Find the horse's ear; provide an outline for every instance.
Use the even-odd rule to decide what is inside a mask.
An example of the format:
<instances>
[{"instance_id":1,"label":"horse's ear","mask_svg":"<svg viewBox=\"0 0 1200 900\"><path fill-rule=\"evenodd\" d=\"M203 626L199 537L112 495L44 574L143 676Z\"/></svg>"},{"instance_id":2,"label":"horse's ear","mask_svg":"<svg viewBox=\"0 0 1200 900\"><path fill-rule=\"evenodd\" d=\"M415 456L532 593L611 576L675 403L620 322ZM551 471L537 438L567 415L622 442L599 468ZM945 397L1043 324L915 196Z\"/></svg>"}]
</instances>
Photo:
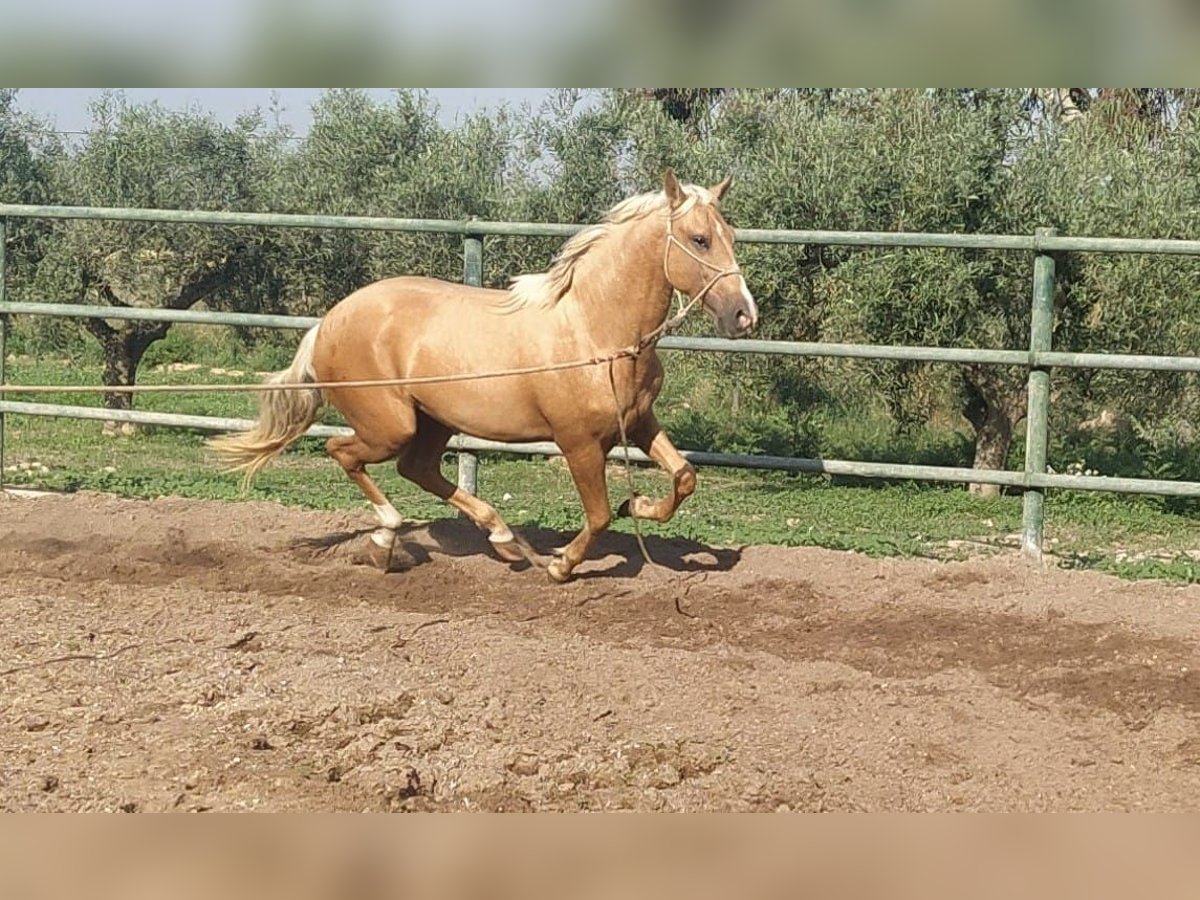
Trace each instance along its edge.
<instances>
[{"instance_id":1,"label":"horse's ear","mask_svg":"<svg viewBox=\"0 0 1200 900\"><path fill-rule=\"evenodd\" d=\"M664 189L670 208L674 209L683 203L686 198L685 193L678 180L673 169L669 167L665 172L663 177Z\"/></svg>"},{"instance_id":2,"label":"horse's ear","mask_svg":"<svg viewBox=\"0 0 1200 900\"><path fill-rule=\"evenodd\" d=\"M726 176L723 180L716 185L709 189L718 203L732 184L733 178L732 174Z\"/></svg>"}]
</instances>

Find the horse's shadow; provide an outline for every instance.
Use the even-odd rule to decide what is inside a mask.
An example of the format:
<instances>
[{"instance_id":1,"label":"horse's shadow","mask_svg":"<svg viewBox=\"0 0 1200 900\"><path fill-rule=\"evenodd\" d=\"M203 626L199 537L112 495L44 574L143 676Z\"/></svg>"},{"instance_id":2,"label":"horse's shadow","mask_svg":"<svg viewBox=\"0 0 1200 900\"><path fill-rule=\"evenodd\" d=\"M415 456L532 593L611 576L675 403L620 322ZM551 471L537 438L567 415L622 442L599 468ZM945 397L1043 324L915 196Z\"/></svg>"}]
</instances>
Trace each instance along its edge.
<instances>
[{"instance_id":1,"label":"horse's shadow","mask_svg":"<svg viewBox=\"0 0 1200 900\"><path fill-rule=\"evenodd\" d=\"M398 530L393 568L405 570L431 563L437 555L464 558L480 556L495 559L485 534L473 524L463 519L445 518L422 524L410 524ZM646 552L655 565L680 573L729 571L741 561L741 548L716 548L692 540L642 533ZM607 530L597 538L585 561L574 574L577 579L634 577L648 565L635 535ZM538 560L507 564L516 571L547 565L554 557L554 551L571 540L576 532L564 532L535 525L528 525L515 529L537 554ZM291 545L309 557L321 557L332 552L342 552L367 540L374 529L368 527L297 539Z\"/></svg>"}]
</instances>

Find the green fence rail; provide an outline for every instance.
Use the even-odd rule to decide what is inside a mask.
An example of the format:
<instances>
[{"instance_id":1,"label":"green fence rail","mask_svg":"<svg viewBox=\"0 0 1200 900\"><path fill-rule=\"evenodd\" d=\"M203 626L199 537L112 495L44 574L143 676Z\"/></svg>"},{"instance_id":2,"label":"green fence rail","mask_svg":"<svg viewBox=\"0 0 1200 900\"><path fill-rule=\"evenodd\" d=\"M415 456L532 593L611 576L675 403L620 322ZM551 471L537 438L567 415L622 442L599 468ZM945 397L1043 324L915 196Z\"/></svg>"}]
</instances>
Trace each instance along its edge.
<instances>
[{"instance_id":1,"label":"green fence rail","mask_svg":"<svg viewBox=\"0 0 1200 900\"><path fill-rule=\"evenodd\" d=\"M1200 373L1200 358L1120 354L1054 352L1051 346L1056 253L1070 252L1107 252L1200 255L1200 241L1059 236L1049 229L1039 229L1032 235L952 234L737 229L738 240L752 243L1001 250L1034 253L1029 350L953 348L673 337L662 339L660 349L670 350L1020 366L1029 369L1026 454L1022 471L976 469L685 451L684 456L698 464L858 477L991 484L1024 489L1022 551L1040 557L1044 530L1045 490L1052 488L1200 498L1200 482L1049 474L1047 461L1050 372L1054 368L1097 368ZM567 237L584 225L223 212L212 211L45 206L0 204L0 384L5 383L5 340L9 315L28 315L161 321L212 325L307 329L320 320L308 317L187 310L119 308L74 304L9 302L5 293L7 219L15 218L70 219L259 227L287 227L435 233L463 236L464 283L481 284L485 240L488 235ZM248 420L14 401L0 393L0 488L3 476L5 414L68 417L222 431L249 428ZM460 487L475 492L479 450L548 455L559 452L553 443L509 444L456 436L450 447L458 452ZM345 433L346 429L314 425L311 437ZM647 461L639 451L614 450L613 458Z\"/></svg>"}]
</instances>

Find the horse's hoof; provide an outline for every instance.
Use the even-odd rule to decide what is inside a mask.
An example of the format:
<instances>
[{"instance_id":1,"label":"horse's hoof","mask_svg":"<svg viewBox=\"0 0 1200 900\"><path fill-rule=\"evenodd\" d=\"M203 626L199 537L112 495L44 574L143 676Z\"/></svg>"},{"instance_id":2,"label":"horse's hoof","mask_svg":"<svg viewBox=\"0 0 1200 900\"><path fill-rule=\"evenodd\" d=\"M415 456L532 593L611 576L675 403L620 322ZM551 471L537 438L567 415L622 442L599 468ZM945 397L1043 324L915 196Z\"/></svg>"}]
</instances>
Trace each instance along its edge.
<instances>
[{"instance_id":1,"label":"horse's hoof","mask_svg":"<svg viewBox=\"0 0 1200 900\"><path fill-rule=\"evenodd\" d=\"M393 562L395 543L395 536L393 532L390 537L376 530L371 536L367 543L366 556L368 562L373 566L383 572L387 572L391 570Z\"/></svg>"},{"instance_id":2,"label":"horse's hoof","mask_svg":"<svg viewBox=\"0 0 1200 900\"><path fill-rule=\"evenodd\" d=\"M491 545L497 556L502 560L509 563L519 563L529 561L526 554L515 539L511 539L503 542L497 541L490 541Z\"/></svg>"},{"instance_id":3,"label":"horse's hoof","mask_svg":"<svg viewBox=\"0 0 1200 900\"><path fill-rule=\"evenodd\" d=\"M560 558L551 563L547 568L547 572L550 579L555 583L562 584L569 580L571 576L571 569L567 564L565 560Z\"/></svg>"},{"instance_id":4,"label":"horse's hoof","mask_svg":"<svg viewBox=\"0 0 1200 900\"><path fill-rule=\"evenodd\" d=\"M628 498L621 503L617 511L617 516L623 518L635 517L640 518L650 518L654 507L652 502L642 495L636 494L632 498Z\"/></svg>"},{"instance_id":5,"label":"horse's hoof","mask_svg":"<svg viewBox=\"0 0 1200 900\"><path fill-rule=\"evenodd\" d=\"M526 540L519 535L510 532L511 536L508 540L500 541L489 538L489 542L500 559L511 564L527 563L535 567L544 568L546 563Z\"/></svg>"}]
</instances>

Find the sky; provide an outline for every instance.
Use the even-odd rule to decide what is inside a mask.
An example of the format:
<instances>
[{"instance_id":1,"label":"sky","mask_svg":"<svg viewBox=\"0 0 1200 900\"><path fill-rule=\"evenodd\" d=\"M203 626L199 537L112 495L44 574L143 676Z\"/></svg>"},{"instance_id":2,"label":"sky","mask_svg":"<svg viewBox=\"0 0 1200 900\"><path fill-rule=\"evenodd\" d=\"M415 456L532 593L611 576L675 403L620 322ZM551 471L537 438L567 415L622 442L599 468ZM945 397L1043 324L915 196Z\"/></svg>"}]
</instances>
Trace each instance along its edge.
<instances>
[{"instance_id":1,"label":"sky","mask_svg":"<svg viewBox=\"0 0 1200 900\"><path fill-rule=\"evenodd\" d=\"M223 121L230 122L239 114L257 106L269 110L273 93L278 93L285 108L283 119L299 135L305 134L311 121L310 110L312 104L324 90L320 88L129 88L124 91L130 99L137 102L156 100L171 109L181 109L195 104L211 111ZM102 90L78 88L22 88L18 95L18 107L53 122L57 130L69 132L86 130L90 123L88 104ZM453 124L456 117L481 109L493 109L507 102L516 105L527 101L537 104L551 92L546 88L430 88L429 95L438 103L443 124ZM381 99L386 98L392 88L371 88L368 92Z\"/></svg>"}]
</instances>

